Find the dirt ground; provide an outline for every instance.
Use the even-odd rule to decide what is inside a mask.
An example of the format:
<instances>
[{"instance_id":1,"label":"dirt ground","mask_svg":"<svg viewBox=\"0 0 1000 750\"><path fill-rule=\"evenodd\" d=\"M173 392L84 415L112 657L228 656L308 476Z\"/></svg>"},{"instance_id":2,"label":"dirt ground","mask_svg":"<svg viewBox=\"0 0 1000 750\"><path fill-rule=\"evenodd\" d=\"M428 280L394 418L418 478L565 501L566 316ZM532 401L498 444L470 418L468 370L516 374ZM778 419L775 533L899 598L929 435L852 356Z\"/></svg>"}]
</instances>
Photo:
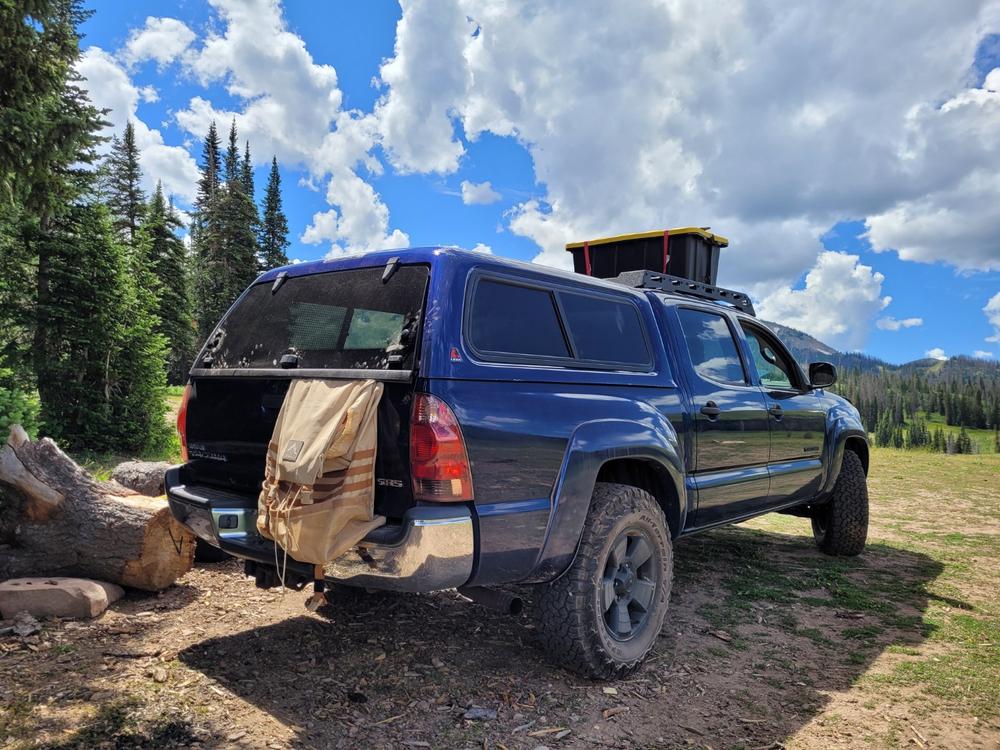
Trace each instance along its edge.
<instances>
[{"instance_id":1,"label":"dirt ground","mask_svg":"<svg viewBox=\"0 0 1000 750\"><path fill-rule=\"evenodd\" d=\"M777 515L680 541L675 550L678 567L668 620L650 661L631 679L607 684L588 681L549 665L533 643L530 619L506 617L467 602L456 594L347 596L313 614L302 607L306 593L257 590L235 562L198 566L175 587L159 596L131 594L94 622L46 622L37 636L0 636L0 748L230 747L235 748L716 748L1000 748L1000 456L940 456L884 451L875 454L872 475L873 515L869 549L856 560L834 560L817 553L803 519Z\"/></svg>"}]
</instances>

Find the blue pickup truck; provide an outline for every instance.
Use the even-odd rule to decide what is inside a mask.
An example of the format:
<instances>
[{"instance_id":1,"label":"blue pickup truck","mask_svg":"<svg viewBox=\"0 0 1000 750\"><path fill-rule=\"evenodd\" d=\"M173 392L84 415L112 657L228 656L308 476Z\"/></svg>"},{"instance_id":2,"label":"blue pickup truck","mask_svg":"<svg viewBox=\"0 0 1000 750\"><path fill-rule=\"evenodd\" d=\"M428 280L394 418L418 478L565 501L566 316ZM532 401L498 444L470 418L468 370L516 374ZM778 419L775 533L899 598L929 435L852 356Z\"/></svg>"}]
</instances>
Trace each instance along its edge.
<instances>
[{"instance_id":1,"label":"blue pickup truck","mask_svg":"<svg viewBox=\"0 0 1000 750\"><path fill-rule=\"evenodd\" d=\"M831 364L814 363L805 374L776 336L755 318L749 300L736 293L642 269L610 280L436 246L292 265L264 273L229 310L194 362L179 421L186 462L168 471L165 487L174 516L202 539L243 560L260 587L278 585L275 546L255 532L255 519L268 442L291 378L376 379L385 384L378 414L375 511L388 520L350 552L325 566L326 579L342 586L422 592L454 588L481 602L513 607L518 602L497 585L537 584L532 610L543 648L555 662L588 676L613 679L635 669L651 649L666 615L672 580L673 539L775 510L810 517L818 549L832 555L857 555L867 541L869 445L857 411L848 401L826 390L837 378ZM285 585L302 586L314 579L314 566L288 560L281 578Z\"/></svg>"}]
</instances>

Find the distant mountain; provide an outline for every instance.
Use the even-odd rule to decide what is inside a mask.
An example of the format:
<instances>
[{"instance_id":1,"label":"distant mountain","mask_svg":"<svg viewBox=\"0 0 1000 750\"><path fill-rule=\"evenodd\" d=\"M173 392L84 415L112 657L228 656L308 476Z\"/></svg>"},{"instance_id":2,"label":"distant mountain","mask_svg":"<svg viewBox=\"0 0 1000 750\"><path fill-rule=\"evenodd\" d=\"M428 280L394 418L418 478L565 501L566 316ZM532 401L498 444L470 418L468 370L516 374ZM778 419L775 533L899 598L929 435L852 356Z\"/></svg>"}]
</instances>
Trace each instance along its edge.
<instances>
[{"instance_id":1,"label":"distant mountain","mask_svg":"<svg viewBox=\"0 0 1000 750\"><path fill-rule=\"evenodd\" d=\"M839 369L851 369L865 372L896 368L895 366L877 358L854 352L841 352L810 335L793 328L769 321L762 321L775 332L805 369L810 362L823 361L832 363Z\"/></svg>"},{"instance_id":2,"label":"distant mountain","mask_svg":"<svg viewBox=\"0 0 1000 750\"><path fill-rule=\"evenodd\" d=\"M926 376L930 382L955 378L967 381L982 378L989 380L1000 379L1000 363L964 356L958 356L943 360L928 358L919 359L900 365L894 365L878 358L854 352L842 352L799 330L773 322L762 321L777 334L804 368L811 362L826 361L843 370L856 370L864 372L883 371L897 372L902 375L920 374Z\"/></svg>"},{"instance_id":3,"label":"distant mountain","mask_svg":"<svg viewBox=\"0 0 1000 750\"><path fill-rule=\"evenodd\" d=\"M958 377L969 380L983 378L988 380L1000 378L1000 363L966 356L955 356L946 360L926 359L921 359L910 362L897 367L901 374L907 375L915 372L926 375L930 380Z\"/></svg>"}]
</instances>

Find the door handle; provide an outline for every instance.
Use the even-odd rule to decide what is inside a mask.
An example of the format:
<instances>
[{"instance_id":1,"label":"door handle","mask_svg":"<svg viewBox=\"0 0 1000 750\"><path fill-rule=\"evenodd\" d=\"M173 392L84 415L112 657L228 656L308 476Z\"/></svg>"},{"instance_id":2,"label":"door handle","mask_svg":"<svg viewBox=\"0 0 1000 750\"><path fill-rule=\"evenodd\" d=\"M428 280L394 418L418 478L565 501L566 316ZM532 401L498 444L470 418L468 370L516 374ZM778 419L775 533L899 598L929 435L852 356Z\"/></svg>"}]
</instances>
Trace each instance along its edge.
<instances>
[{"instance_id":1,"label":"door handle","mask_svg":"<svg viewBox=\"0 0 1000 750\"><path fill-rule=\"evenodd\" d=\"M710 401L700 409L701 413L711 419L718 417L722 411L714 401Z\"/></svg>"},{"instance_id":2,"label":"door handle","mask_svg":"<svg viewBox=\"0 0 1000 750\"><path fill-rule=\"evenodd\" d=\"M778 404L772 404L768 410L770 414L774 417L779 420L783 417L783 411L782 407Z\"/></svg>"}]
</instances>

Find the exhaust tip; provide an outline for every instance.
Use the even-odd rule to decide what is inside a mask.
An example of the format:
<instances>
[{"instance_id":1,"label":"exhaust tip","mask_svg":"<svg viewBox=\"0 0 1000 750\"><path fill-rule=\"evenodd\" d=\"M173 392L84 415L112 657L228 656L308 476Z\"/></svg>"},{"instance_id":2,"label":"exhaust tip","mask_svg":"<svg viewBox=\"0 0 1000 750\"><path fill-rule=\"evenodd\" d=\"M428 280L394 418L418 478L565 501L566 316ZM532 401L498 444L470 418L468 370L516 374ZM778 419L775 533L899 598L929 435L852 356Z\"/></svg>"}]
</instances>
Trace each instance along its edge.
<instances>
[{"instance_id":1,"label":"exhaust tip","mask_svg":"<svg viewBox=\"0 0 1000 750\"><path fill-rule=\"evenodd\" d=\"M478 586L464 586L457 589L459 594L472 601L481 605L504 613L513 616L523 613L524 605L522 598L506 591L496 590Z\"/></svg>"}]
</instances>

